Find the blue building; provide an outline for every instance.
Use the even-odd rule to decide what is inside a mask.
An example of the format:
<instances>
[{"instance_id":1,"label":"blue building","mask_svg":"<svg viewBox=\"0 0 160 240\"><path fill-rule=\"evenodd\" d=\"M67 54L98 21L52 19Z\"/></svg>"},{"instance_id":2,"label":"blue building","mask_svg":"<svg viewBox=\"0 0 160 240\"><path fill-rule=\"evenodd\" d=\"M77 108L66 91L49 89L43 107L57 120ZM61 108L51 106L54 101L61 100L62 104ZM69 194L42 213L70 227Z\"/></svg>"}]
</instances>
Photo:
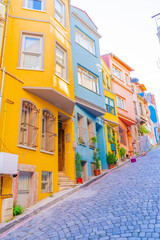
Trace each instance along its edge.
<instances>
[{"instance_id":1,"label":"blue building","mask_svg":"<svg viewBox=\"0 0 160 240\"><path fill-rule=\"evenodd\" d=\"M97 30L97 28L90 18L86 12L78 8L71 6L71 14L70 19L72 51L73 71L74 77L75 99L76 103L75 108L75 140L77 143L77 147L76 151L79 152L83 159L82 164L82 171L83 181L87 180L90 176L94 175L94 164L93 157L94 145L91 140L92 136L96 136L98 143L96 144L99 149L99 155L101 159L102 170L103 169L107 168L106 157L107 150L106 149L106 145L104 125L103 121L100 117L105 114L105 103L103 83L102 77L101 62L99 44L99 40L101 37Z\"/></svg>"}]
</instances>

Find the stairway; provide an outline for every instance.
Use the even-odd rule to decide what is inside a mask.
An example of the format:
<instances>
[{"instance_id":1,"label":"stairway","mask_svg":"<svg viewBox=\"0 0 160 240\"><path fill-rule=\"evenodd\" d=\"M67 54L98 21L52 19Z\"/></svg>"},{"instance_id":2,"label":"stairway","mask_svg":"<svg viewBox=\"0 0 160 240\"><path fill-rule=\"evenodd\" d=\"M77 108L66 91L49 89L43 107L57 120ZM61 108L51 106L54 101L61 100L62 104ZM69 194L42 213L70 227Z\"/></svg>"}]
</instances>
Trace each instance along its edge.
<instances>
[{"instance_id":1,"label":"stairway","mask_svg":"<svg viewBox=\"0 0 160 240\"><path fill-rule=\"evenodd\" d=\"M59 188L60 191L63 190L69 189L74 187L77 185L75 185L73 180L70 180L68 176L67 177L65 171L61 171L59 172L58 173Z\"/></svg>"}]
</instances>

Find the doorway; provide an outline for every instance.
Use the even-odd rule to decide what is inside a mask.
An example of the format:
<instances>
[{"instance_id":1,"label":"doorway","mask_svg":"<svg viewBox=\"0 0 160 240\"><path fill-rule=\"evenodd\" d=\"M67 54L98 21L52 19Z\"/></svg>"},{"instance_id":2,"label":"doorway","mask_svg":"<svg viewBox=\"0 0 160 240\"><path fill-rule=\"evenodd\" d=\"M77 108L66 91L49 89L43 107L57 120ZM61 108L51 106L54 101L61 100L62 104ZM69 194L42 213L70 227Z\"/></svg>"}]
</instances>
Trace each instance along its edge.
<instances>
[{"instance_id":1,"label":"doorway","mask_svg":"<svg viewBox=\"0 0 160 240\"><path fill-rule=\"evenodd\" d=\"M65 171L65 150L64 135L64 130L62 129L58 129L58 171Z\"/></svg>"}]
</instances>

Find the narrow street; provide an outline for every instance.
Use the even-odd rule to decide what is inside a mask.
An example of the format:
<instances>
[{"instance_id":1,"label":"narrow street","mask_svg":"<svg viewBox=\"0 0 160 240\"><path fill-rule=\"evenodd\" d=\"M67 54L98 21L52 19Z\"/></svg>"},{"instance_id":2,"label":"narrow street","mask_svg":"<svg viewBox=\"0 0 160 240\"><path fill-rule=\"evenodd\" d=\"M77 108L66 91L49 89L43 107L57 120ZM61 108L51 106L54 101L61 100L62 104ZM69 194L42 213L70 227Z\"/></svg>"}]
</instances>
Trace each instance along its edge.
<instances>
[{"instance_id":1,"label":"narrow street","mask_svg":"<svg viewBox=\"0 0 160 240\"><path fill-rule=\"evenodd\" d=\"M160 239L160 147L148 153L147 156L139 158L136 163L129 163L123 167L107 175L98 181L57 204L49 210L44 211L22 226L3 237L4 240L33 239L66 239L70 240L79 239L99 239L103 240L106 239L131 240L146 239L150 240L155 239Z\"/></svg>"}]
</instances>

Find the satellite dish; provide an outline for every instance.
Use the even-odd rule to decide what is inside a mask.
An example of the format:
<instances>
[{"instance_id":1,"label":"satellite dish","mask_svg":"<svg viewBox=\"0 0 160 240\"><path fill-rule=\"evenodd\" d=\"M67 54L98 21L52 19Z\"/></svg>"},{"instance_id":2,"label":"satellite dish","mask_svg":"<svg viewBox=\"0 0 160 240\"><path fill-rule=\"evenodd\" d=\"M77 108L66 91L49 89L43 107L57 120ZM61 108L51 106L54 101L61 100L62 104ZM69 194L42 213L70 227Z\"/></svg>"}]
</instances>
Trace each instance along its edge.
<instances>
[{"instance_id":1,"label":"satellite dish","mask_svg":"<svg viewBox=\"0 0 160 240\"><path fill-rule=\"evenodd\" d=\"M137 78L132 78L131 81L131 83L135 83L139 82L139 79Z\"/></svg>"}]
</instances>

